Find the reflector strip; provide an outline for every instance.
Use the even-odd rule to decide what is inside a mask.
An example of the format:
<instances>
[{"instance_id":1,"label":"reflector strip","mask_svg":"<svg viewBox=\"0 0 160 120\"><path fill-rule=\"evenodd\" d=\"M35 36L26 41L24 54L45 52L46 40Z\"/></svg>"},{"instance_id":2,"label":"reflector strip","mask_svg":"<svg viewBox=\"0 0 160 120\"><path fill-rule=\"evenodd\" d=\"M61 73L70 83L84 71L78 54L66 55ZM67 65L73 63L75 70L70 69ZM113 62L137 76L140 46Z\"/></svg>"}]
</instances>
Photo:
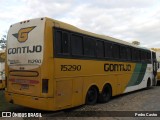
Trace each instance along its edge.
<instances>
[{"instance_id":1,"label":"reflector strip","mask_svg":"<svg viewBox=\"0 0 160 120\"><path fill-rule=\"evenodd\" d=\"M12 83L25 84L30 84L28 85L33 84L38 84L40 82L36 80L31 80L17 79L11 79L8 81L14 82Z\"/></svg>"}]
</instances>

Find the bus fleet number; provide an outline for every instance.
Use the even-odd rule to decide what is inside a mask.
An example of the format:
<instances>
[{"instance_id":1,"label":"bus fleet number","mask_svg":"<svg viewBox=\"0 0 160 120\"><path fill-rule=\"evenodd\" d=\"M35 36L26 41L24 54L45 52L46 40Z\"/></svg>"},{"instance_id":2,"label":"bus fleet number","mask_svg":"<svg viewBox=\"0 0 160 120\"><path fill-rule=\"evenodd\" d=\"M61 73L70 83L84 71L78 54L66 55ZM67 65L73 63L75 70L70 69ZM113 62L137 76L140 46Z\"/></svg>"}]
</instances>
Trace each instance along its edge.
<instances>
[{"instance_id":1,"label":"bus fleet number","mask_svg":"<svg viewBox=\"0 0 160 120\"><path fill-rule=\"evenodd\" d=\"M61 71L80 71L81 69L81 65L61 65Z\"/></svg>"}]
</instances>

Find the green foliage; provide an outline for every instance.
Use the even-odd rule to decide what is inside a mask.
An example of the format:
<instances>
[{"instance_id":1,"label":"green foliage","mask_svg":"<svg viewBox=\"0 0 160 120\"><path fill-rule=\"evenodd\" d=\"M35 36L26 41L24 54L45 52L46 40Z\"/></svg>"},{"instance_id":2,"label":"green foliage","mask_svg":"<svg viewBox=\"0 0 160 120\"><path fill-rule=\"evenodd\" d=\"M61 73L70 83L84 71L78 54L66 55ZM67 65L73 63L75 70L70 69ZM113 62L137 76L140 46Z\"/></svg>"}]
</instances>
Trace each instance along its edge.
<instances>
[{"instance_id":1,"label":"green foliage","mask_svg":"<svg viewBox=\"0 0 160 120\"><path fill-rule=\"evenodd\" d=\"M5 35L3 35L0 40L0 47L1 49L5 49L6 47L7 36Z\"/></svg>"}]
</instances>

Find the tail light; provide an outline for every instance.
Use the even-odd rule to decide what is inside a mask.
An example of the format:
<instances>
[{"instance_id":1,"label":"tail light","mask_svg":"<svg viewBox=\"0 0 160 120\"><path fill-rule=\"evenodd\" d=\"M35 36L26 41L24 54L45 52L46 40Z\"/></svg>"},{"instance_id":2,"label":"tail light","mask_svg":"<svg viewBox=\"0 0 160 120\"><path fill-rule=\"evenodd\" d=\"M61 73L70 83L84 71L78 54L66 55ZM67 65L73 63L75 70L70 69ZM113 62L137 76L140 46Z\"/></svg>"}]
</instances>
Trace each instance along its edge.
<instances>
[{"instance_id":1,"label":"tail light","mask_svg":"<svg viewBox=\"0 0 160 120\"><path fill-rule=\"evenodd\" d=\"M42 93L48 93L48 79L42 79Z\"/></svg>"}]
</instances>

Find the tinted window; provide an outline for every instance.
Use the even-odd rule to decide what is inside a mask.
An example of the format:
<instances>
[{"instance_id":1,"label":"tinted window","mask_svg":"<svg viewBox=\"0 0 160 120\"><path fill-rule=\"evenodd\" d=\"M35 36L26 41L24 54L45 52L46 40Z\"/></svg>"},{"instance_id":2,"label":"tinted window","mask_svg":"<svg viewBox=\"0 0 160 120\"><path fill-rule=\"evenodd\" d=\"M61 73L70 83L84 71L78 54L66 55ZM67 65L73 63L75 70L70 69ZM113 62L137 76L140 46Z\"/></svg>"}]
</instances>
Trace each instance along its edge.
<instances>
[{"instance_id":1,"label":"tinted window","mask_svg":"<svg viewBox=\"0 0 160 120\"><path fill-rule=\"evenodd\" d=\"M145 61L147 56L146 57L146 52L142 50L141 51L141 61Z\"/></svg>"},{"instance_id":2,"label":"tinted window","mask_svg":"<svg viewBox=\"0 0 160 120\"><path fill-rule=\"evenodd\" d=\"M63 32L62 37L62 53L69 53L69 36L67 32Z\"/></svg>"},{"instance_id":3,"label":"tinted window","mask_svg":"<svg viewBox=\"0 0 160 120\"><path fill-rule=\"evenodd\" d=\"M99 58L103 58L104 56L104 45L103 41L97 41L96 44L96 56Z\"/></svg>"},{"instance_id":4,"label":"tinted window","mask_svg":"<svg viewBox=\"0 0 160 120\"><path fill-rule=\"evenodd\" d=\"M136 59L136 51L133 47L132 49L132 60L135 61Z\"/></svg>"},{"instance_id":5,"label":"tinted window","mask_svg":"<svg viewBox=\"0 0 160 120\"><path fill-rule=\"evenodd\" d=\"M156 56L155 52L152 52L152 58L155 59L156 59Z\"/></svg>"},{"instance_id":6,"label":"tinted window","mask_svg":"<svg viewBox=\"0 0 160 120\"><path fill-rule=\"evenodd\" d=\"M131 48L127 47L126 51L127 49L127 60L131 60Z\"/></svg>"},{"instance_id":7,"label":"tinted window","mask_svg":"<svg viewBox=\"0 0 160 120\"><path fill-rule=\"evenodd\" d=\"M137 49L135 49L135 60L138 61L140 60L140 51Z\"/></svg>"},{"instance_id":8,"label":"tinted window","mask_svg":"<svg viewBox=\"0 0 160 120\"><path fill-rule=\"evenodd\" d=\"M150 62L151 62L151 52L149 51L147 51L147 61Z\"/></svg>"},{"instance_id":9,"label":"tinted window","mask_svg":"<svg viewBox=\"0 0 160 120\"><path fill-rule=\"evenodd\" d=\"M137 50L137 60L140 61L141 61L141 50Z\"/></svg>"},{"instance_id":10,"label":"tinted window","mask_svg":"<svg viewBox=\"0 0 160 120\"><path fill-rule=\"evenodd\" d=\"M61 57L73 57L70 55L77 55L83 57L97 57L97 59L100 58L107 58L115 60L128 60L128 61L132 59L134 61L144 61L148 62L151 61L151 51L138 48L131 47L121 44L115 42L107 41L107 40L105 41L97 38L93 38L89 36L61 29L55 29L54 43L55 55L59 55ZM154 52L152 52L152 56L155 60L156 58L154 57L156 57Z\"/></svg>"},{"instance_id":11,"label":"tinted window","mask_svg":"<svg viewBox=\"0 0 160 120\"><path fill-rule=\"evenodd\" d=\"M84 40L84 55L86 56L90 56L91 57L95 56L95 40L91 38L86 37Z\"/></svg>"},{"instance_id":12,"label":"tinted window","mask_svg":"<svg viewBox=\"0 0 160 120\"><path fill-rule=\"evenodd\" d=\"M138 49L132 48L132 60L135 61L140 61L141 59L141 54L142 54L140 50Z\"/></svg>"},{"instance_id":13,"label":"tinted window","mask_svg":"<svg viewBox=\"0 0 160 120\"><path fill-rule=\"evenodd\" d=\"M120 56L122 60L126 59L127 58L127 54L126 47L125 46L121 46L120 49Z\"/></svg>"},{"instance_id":14,"label":"tinted window","mask_svg":"<svg viewBox=\"0 0 160 120\"><path fill-rule=\"evenodd\" d=\"M62 38L62 32L60 31L56 31L55 38L55 44L56 52L58 53L62 53L62 44L61 46Z\"/></svg>"},{"instance_id":15,"label":"tinted window","mask_svg":"<svg viewBox=\"0 0 160 120\"><path fill-rule=\"evenodd\" d=\"M70 47L69 34L70 33L59 30L57 30L55 33L55 46L54 44L56 54L58 54L69 55L70 49L69 50Z\"/></svg>"},{"instance_id":16,"label":"tinted window","mask_svg":"<svg viewBox=\"0 0 160 120\"><path fill-rule=\"evenodd\" d=\"M112 44L107 42L105 42L105 57L108 58L112 58Z\"/></svg>"},{"instance_id":17,"label":"tinted window","mask_svg":"<svg viewBox=\"0 0 160 120\"><path fill-rule=\"evenodd\" d=\"M83 53L82 45L83 37L78 35L74 35L74 33L71 37L71 49L72 55L82 55Z\"/></svg>"},{"instance_id":18,"label":"tinted window","mask_svg":"<svg viewBox=\"0 0 160 120\"><path fill-rule=\"evenodd\" d=\"M119 45L115 44L114 43L112 48L113 50L113 58L118 59L119 57Z\"/></svg>"}]
</instances>

